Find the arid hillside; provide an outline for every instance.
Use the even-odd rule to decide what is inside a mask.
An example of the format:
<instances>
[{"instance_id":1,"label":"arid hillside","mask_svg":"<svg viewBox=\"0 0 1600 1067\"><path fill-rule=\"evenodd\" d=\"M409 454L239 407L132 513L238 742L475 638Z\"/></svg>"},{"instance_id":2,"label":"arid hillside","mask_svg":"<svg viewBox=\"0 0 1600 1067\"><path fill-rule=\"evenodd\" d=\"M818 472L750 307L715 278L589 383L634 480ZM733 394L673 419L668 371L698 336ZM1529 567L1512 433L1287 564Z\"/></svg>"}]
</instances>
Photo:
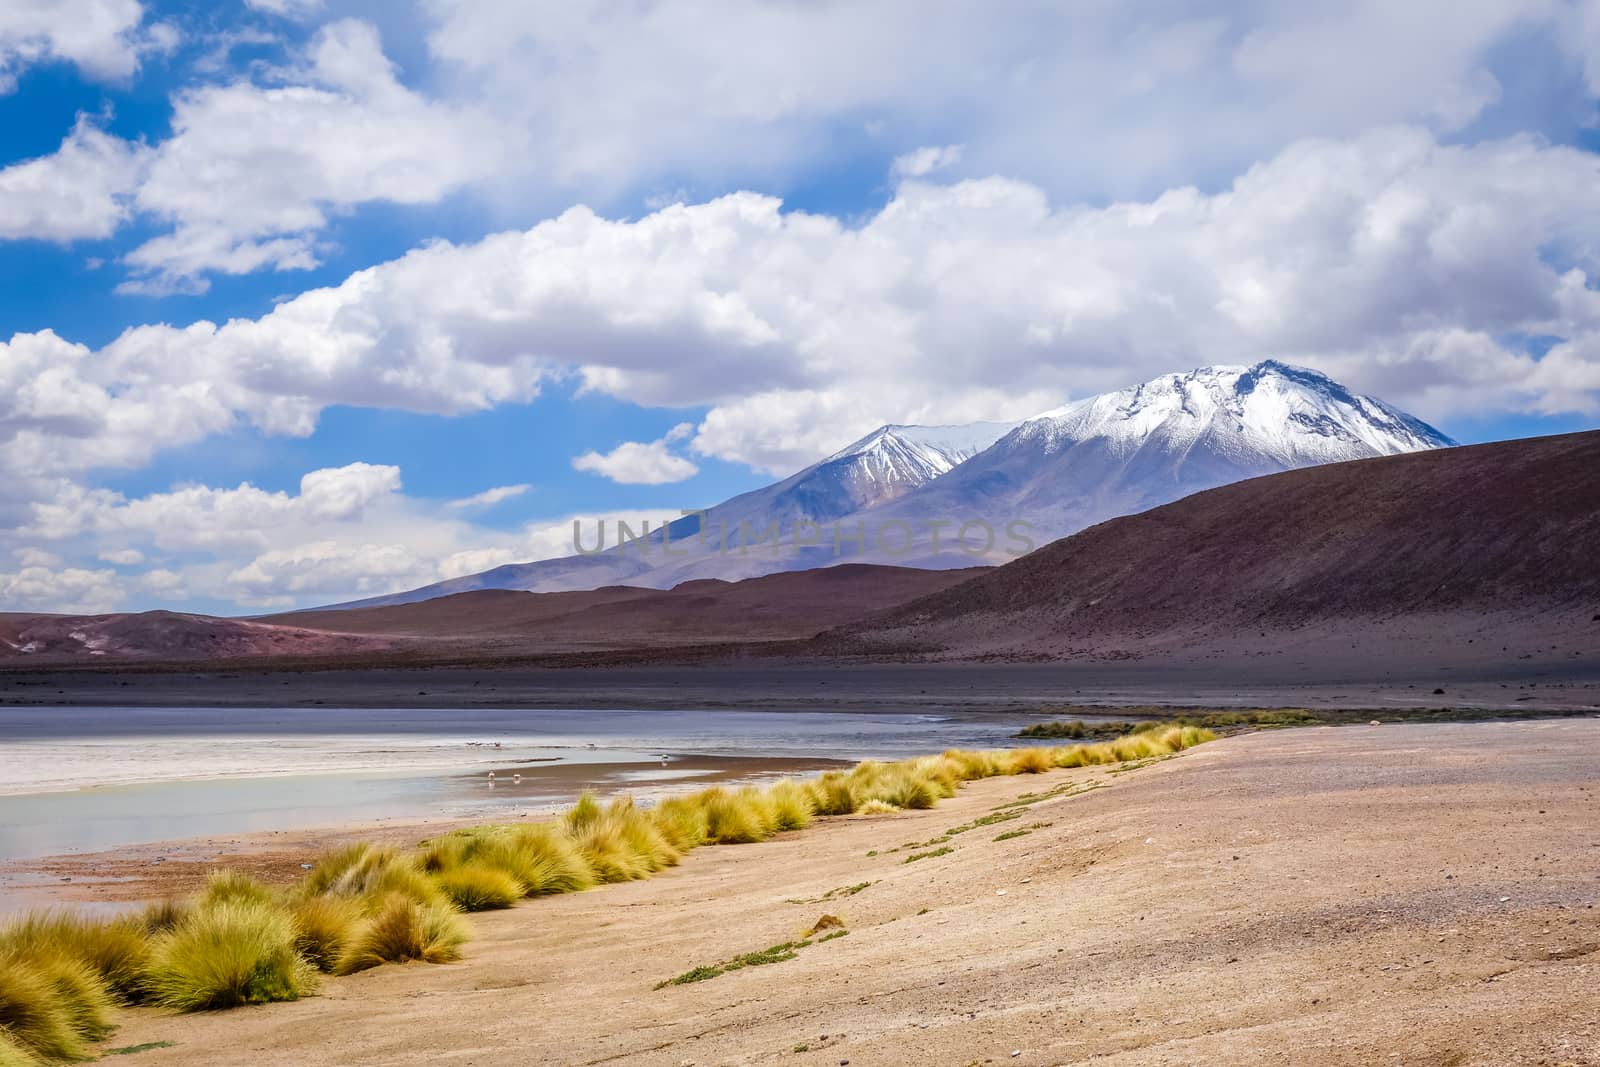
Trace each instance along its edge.
<instances>
[{"instance_id":1,"label":"arid hillside","mask_svg":"<svg viewBox=\"0 0 1600 1067\"><path fill-rule=\"evenodd\" d=\"M827 635L832 649L921 651L955 657L985 655L1054 658L1073 654L1254 647L1262 651L1320 641L1345 647L1397 637L1512 645L1558 640L1577 651L1600 647L1600 431L1334 464L1245 481L1098 525L991 572Z\"/></svg>"},{"instance_id":2,"label":"arid hillside","mask_svg":"<svg viewBox=\"0 0 1600 1067\"><path fill-rule=\"evenodd\" d=\"M66 663L227 661L272 657L300 662L319 660L356 664L401 658L432 663L495 657L518 658L582 651L619 651L808 639L827 629L959 583L982 570L936 571L869 565L846 565L809 571L784 573L741 581L697 580L666 591L618 586L583 592L540 593L500 590L475 591L402 606L292 613L261 619L228 619L161 611L93 616L0 614L0 665L25 666Z\"/></svg>"}]
</instances>

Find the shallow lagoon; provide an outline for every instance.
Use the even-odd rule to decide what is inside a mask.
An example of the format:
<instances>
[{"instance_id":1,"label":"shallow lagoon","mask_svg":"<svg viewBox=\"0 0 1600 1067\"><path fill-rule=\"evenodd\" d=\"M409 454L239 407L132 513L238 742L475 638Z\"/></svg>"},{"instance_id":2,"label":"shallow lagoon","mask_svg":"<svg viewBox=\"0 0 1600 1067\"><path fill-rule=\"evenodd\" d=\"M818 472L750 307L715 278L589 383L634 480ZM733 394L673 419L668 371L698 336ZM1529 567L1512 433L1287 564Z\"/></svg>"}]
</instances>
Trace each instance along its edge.
<instances>
[{"instance_id":1,"label":"shallow lagoon","mask_svg":"<svg viewBox=\"0 0 1600 1067\"><path fill-rule=\"evenodd\" d=\"M383 819L502 817L556 809L585 789L646 795L703 782L752 779L821 768L836 760L889 759L956 746L1002 746L1025 720L1019 717L963 717L917 714L707 711L638 711L287 709L7 708L0 711L0 861L201 836L337 825Z\"/></svg>"}]
</instances>

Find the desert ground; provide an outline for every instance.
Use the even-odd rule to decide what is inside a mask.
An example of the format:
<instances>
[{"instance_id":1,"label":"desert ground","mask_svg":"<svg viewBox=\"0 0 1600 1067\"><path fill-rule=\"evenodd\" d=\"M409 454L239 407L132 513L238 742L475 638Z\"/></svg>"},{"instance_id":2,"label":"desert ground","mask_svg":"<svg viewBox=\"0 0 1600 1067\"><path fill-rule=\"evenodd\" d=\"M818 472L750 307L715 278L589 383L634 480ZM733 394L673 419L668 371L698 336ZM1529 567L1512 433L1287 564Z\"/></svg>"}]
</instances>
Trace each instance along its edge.
<instances>
[{"instance_id":1,"label":"desert ground","mask_svg":"<svg viewBox=\"0 0 1600 1067\"><path fill-rule=\"evenodd\" d=\"M1308 728L1233 736L1122 774L1076 770L975 782L932 811L828 820L764 844L700 849L663 876L474 916L475 935L461 964L392 966L327 983L321 997L192 1017L126 1011L113 1047L172 1042L137 1054L142 1064L626 1063L631 1064L1239 1064L1574 1065L1600 1062L1600 719ZM656 985L692 969L797 939L826 913L842 919L849 936L815 942L791 959L684 985ZM1018 799L1093 780L1102 788L1033 801L1019 816L950 836L945 855L915 847Z\"/></svg>"}]
</instances>

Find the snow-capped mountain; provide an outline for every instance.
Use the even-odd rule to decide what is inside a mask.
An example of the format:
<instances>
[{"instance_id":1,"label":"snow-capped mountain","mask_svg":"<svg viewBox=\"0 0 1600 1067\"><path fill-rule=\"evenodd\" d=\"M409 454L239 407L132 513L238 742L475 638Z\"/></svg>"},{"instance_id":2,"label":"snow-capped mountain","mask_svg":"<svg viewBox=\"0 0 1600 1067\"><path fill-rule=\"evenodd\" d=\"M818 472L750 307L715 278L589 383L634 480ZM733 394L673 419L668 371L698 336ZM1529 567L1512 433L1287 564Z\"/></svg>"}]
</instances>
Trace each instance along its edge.
<instances>
[{"instance_id":1,"label":"snow-capped mountain","mask_svg":"<svg viewBox=\"0 0 1600 1067\"><path fill-rule=\"evenodd\" d=\"M1375 398L1358 395L1318 372L1267 360L1254 366L1209 366L1074 402L1018 424L983 423L964 426L885 426L788 478L670 523L665 536L658 526L643 543L592 554L514 565L362 603L366 605L405 603L483 587L557 591L625 584L665 589L694 578L734 579L845 562L870 562L941 568L997 563L1106 519L1151 508L1202 490L1294 468L1443 447L1453 443L1437 430Z\"/></svg>"},{"instance_id":2,"label":"snow-capped mountain","mask_svg":"<svg viewBox=\"0 0 1600 1067\"><path fill-rule=\"evenodd\" d=\"M1031 542L1040 545L1106 519L1148 509L1205 489L1294 468L1443 447L1454 443L1439 431L1378 399L1353 393L1321 373L1268 360L1253 366L1214 366L1166 376L1122 390L1087 398L1027 420L986 450L925 489L859 516L870 525L897 522L923 526L940 519L959 521L961 516L980 517L997 529L1014 520L1028 523ZM1002 545L989 558L1006 558ZM912 561L926 565L919 552Z\"/></svg>"},{"instance_id":3,"label":"snow-capped mountain","mask_svg":"<svg viewBox=\"0 0 1600 1067\"><path fill-rule=\"evenodd\" d=\"M510 565L405 592L358 602L361 607L407 603L475 589L506 588L546 592L596 588L619 583L663 589L697 577L740 578L816 564L774 560L772 550L728 551L719 548L761 538L775 525L786 538L801 521L825 525L872 507L887 504L927 486L1016 427L1016 423L978 423L954 426L886 425L780 482L728 499L698 515L661 517L673 520L664 536L657 524L639 548ZM594 546L596 526L587 524L583 533L585 546ZM616 547L614 527L606 545Z\"/></svg>"}]
</instances>

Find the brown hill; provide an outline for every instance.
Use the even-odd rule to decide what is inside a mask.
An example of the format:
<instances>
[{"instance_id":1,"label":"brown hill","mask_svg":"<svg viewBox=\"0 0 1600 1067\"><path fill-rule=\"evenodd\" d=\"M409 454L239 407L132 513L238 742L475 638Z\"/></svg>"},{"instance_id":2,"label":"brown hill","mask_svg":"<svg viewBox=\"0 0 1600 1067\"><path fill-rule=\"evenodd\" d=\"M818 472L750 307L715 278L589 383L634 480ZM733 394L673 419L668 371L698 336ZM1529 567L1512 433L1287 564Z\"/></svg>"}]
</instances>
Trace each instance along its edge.
<instances>
[{"instance_id":1,"label":"brown hill","mask_svg":"<svg viewBox=\"0 0 1600 1067\"><path fill-rule=\"evenodd\" d=\"M0 614L0 666L31 667L69 663L230 661L269 658L296 661L337 661L353 666L397 659L432 663L500 658L528 658L572 652L641 652L672 647L797 640L945 588L980 571L932 571L872 565L845 565L817 570L783 573L741 581L697 580L666 590L619 587L568 593L476 591L400 606L340 611L312 611L255 619L229 619L160 611L92 616Z\"/></svg>"},{"instance_id":2,"label":"brown hill","mask_svg":"<svg viewBox=\"0 0 1600 1067\"><path fill-rule=\"evenodd\" d=\"M412 604L373 608L292 613L263 620L343 634L408 638L440 638L531 651L640 648L809 638L825 630L962 582L987 568L941 571L849 563L829 568L781 573L732 582L715 579L695 580L664 590L617 586L577 592L539 593L499 590L472 591Z\"/></svg>"},{"instance_id":3,"label":"brown hill","mask_svg":"<svg viewBox=\"0 0 1600 1067\"><path fill-rule=\"evenodd\" d=\"M1501 643L1501 648L1558 641L1576 654L1600 650L1600 431L1343 463L1268 476L1201 493L1144 513L1108 521L969 581L833 632L822 642L834 650L923 652L945 657L1057 658L1183 651L1260 652L1323 645L1387 655L1403 644L1415 651L1463 642Z\"/></svg>"},{"instance_id":4,"label":"brown hill","mask_svg":"<svg viewBox=\"0 0 1600 1067\"><path fill-rule=\"evenodd\" d=\"M89 616L0 614L0 664L17 665L82 661L140 659L167 660L225 660L250 657L325 655L356 655L387 650L393 642L322 633L299 627L162 611Z\"/></svg>"}]
</instances>

